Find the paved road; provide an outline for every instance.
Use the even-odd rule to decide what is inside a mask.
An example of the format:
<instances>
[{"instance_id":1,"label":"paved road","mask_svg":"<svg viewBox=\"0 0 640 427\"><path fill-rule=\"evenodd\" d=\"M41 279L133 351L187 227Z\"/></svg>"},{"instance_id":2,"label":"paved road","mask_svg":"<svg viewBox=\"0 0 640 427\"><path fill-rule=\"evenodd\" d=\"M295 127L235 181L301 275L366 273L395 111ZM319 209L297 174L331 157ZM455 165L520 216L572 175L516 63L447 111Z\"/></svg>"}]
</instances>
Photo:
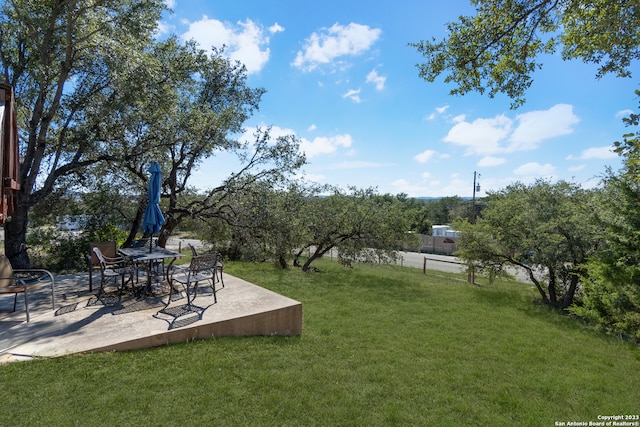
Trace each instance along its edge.
<instances>
[{"instance_id":1,"label":"paved road","mask_svg":"<svg viewBox=\"0 0 640 427\"><path fill-rule=\"evenodd\" d=\"M427 270L432 270L455 273L462 272L464 271L464 267L461 263L461 259L451 256L447 256L431 254L427 254L412 252L399 252L402 258L398 263L404 266L423 269L425 256L427 258L427 262L426 266ZM529 282L529 278L524 269L517 267L508 267L507 271L516 278L519 282Z\"/></svg>"},{"instance_id":2,"label":"paved road","mask_svg":"<svg viewBox=\"0 0 640 427\"><path fill-rule=\"evenodd\" d=\"M425 257L427 258L426 269L431 270L453 273L459 273L464 272L464 267L460 259L456 257L450 256L399 251L401 257L397 264L408 267L423 268ZM203 247L202 241L194 239L187 239L172 237L168 241L166 245L168 249L178 250L179 248L183 250L188 249L188 243L199 249ZM517 280L523 282L529 282L529 278L521 268L509 268L509 272L516 277ZM336 257L338 253L334 250L326 256Z\"/></svg>"},{"instance_id":3,"label":"paved road","mask_svg":"<svg viewBox=\"0 0 640 427\"><path fill-rule=\"evenodd\" d=\"M188 250L188 244L192 244L195 248L199 249L204 246L201 240L195 239L189 239L171 236L168 240L166 244L166 249L177 250L179 249L184 250Z\"/></svg>"},{"instance_id":4,"label":"paved road","mask_svg":"<svg viewBox=\"0 0 640 427\"><path fill-rule=\"evenodd\" d=\"M414 252L408 252L400 251L399 253L401 258L397 262L397 264L407 267L413 267L422 269L424 264L424 258L427 257L427 269L455 273L462 272L465 267L460 265L461 261L457 257L430 254L426 254ZM330 253L326 255L336 259L337 256L337 252L334 248Z\"/></svg>"},{"instance_id":5,"label":"paved road","mask_svg":"<svg viewBox=\"0 0 640 427\"><path fill-rule=\"evenodd\" d=\"M411 252L400 252L401 259L398 263L404 266L418 268L422 269L424 265L424 259L427 258L426 268L429 270L434 270L453 273L458 273L464 271L464 266L460 265L461 261L457 257Z\"/></svg>"}]
</instances>

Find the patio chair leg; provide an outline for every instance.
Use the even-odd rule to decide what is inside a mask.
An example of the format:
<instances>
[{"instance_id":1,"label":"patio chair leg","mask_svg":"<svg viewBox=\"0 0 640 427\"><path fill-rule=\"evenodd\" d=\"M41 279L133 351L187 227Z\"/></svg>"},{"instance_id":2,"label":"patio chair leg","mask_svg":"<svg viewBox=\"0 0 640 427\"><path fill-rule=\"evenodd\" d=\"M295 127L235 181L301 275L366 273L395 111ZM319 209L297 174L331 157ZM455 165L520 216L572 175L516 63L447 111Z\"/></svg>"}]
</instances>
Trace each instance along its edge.
<instances>
[{"instance_id":1,"label":"patio chair leg","mask_svg":"<svg viewBox=\"0 0 640 427\"><path fill-rule=\"evenodd\" d=\"M187 305L190 306L191 306L192 301L195 299L195 293L194 296L192 299L191 296L189 283L188 285L188 282L186 286L185 286L187 298ZM190 288L193 289L196 293L195 289L193 288Z\"/></svg>"},{"instance_id":2,"label":"patio chair leg","mask_svg":"<svg viewBox=\"0 0 640 427\"><path fill-rule=\"evenodd\" d=\"M170 281L169 284L169 288L170 290L167 302L165 305L165 307L166 307L171 304L172 301L171 300L172 295L175 291L176 295L178 292L178 290L174 288L173 282Z\"/></svg>"},{"instance_id":3,"label":"patio chair leg","mask_svg":"<svg viewBox=\"0 0 640 427\"><path fill-rule=\"evenodd\" d=\"M225 287L223 277L223 271L221 270L216 269L216 273L218 273L219 271L220 277L219 275L219 279L222 284L222 288L224 288Z\"/></svg>"},{"instance_id":4,"label":"patio chair leg","mask_svg":"<svg viewBox=\"0 0 640 427\"><path fill-rule=\"evenodd\" d=\"M104 279L101 279L100 286L96 297L97 301L98 299L99 301L101 296L104 291Z\"/></svg>"},{"instance_id":5,"label":"patio chair leg","mask_svg":"<svg viewBox=\"0 0 640 427\"><path fill-rule=\"evenodd\" d=\"M169 283L169 288L170 290L167 302L165 306L166 307L171 303L171 299L173 292L173 287L172 283Z\"/></svg>"},{"instance_id":6,"label":"patio chair leg","mask_svg":"<svg viewBox=\"0 0 640 427\"><path fill-rule=\"evenodd\" d=\"M25 303L26 319L28 323L30 320L30 316L28 302L28 293L25 287L24 297L25 301Z\"/></svg>"}]
</instances>

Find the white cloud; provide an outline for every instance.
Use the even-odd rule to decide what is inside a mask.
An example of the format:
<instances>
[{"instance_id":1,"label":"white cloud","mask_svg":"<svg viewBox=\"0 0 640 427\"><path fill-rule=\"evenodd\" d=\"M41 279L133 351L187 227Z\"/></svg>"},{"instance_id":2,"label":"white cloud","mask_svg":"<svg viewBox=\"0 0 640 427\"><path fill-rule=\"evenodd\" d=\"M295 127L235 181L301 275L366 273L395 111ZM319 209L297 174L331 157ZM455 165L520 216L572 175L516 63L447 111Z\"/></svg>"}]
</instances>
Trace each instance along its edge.
<instances>
[{"instance_id":1,"label":"white cloud","mask_svg":"<svg viewBox=\"0 0 640 427\"><path fill-rule=\"evenodd\" d=\"M306 155L309 158L322 154L329 154L335 152L340 147L349 148L353 142L350 134L344 134L331 137L316 137L311 141L304 138L301 139L300 148Z\"/></svg>"},{"instance_id":2,"label":"white cloud","mask_svg":"<svg viewBox=\"0 0 640 427\"><path fill-rule=\"evenodd\" d=\"M478 162L478 166L483 167L492 167L501 165L505 163L506 163L507 159L505 158L490 156L486 156Z\"/></svg>"},{"instance_id":3,"label":"white cloud","mask_svg":"<svg viewBox=\"0 0 640 427\"><path fill-rule=\"evenodd\" d=\"M550 177L554 175L556 168L552 165L548 163L542 165L536 162L530 162L520 166L513 173L520 176L531 177Z\"/></svg>"},{"instance_id":4,"label":"white cloud","mask_svg":"<svg viewBox=\"0 0 640 427\"><path fill-rule=\"evenodd\" d=\"M428 193L429 189L424 183L412 183L404 179L397 179L390 183L396 193L404 193L411 197L418 197L423 196Z\"/></svg>"},{"instance_id":5,"label":"white cloud","mask_svg":"<svg viewBox=\"0 0 640 427\"><path fill-rule=\"evenodd\" d=\"M314 174L304 173L303 176L305 180L305 181L309 181L318 183L322 183L327 178L323 175L321 174Z\"/></svg>"},{"instance_id":6,"label":"white cloud","mask_svg":"<svg viewBox=\"0 0 640 427\"><path fill-rule=\"evenodd\" d=\"M617 158L618 154L613 151L613 146L603 146L601 147L593 147L583 150L580 156L576 157L569 155L566 160L580 160L597 159L601 160Z\"/></svg>"},{"instance_id":7,"label":"white cloud","mask_svg":"<svg viewBox=\"0 0 640 427\"><path fill-rule=\"evenodd\" d=\"M376 70L373 70L367 75L366 80L367 83L372 83L376 86L376 90L380 91L384 90L386 79L387 78L379 75L378 74Z\"/></svg>"},{"instance_id":8,"label":"white cloud","mask_svg":"<svg viewBox=\"0 0 640 427\"><path fill-rule=\"evenodd\" d=\"M472 183L460 178L459 174L452 174L449 178L449 182L444 182L440 179L432 177L430 173L426 172L422 174L422 180L415 182L400 178L393 181L391 185L396 193L405 193L412 197L420 197L424 196L433 197L437 197L457 195L462 197L471 196L473 189Z\"/></svg>"},{"instance_id":9,"label":"white cloud","mask_svg":"<svg viewBox=\"0 0 640 427\"><path fill-rule=\"evenodd\" d=\"M470 196L473 192L473 184L454 175L452 175L450 181L444 185L439 181L436 180L429 183L429 188L431 189L431 193L426 195L440 196L457 195L463 197Z\"/></svg>"},{"instance_id":10,"label":"white cloud","mask_svg":"<svg viewBox=\"0 0 640 427\"><path fill-rule=\"evenodd\" d=\"M542 142L549 139L573 133L574 127L580 120L573 112L573 106L566 104L557 104L547 110L534 111L522 114L516 116L515 121L503 114L490 118L479 118L469 122L464 115L458 115L452 119L454 124L443 141L467 148L464 155L481 155L488 156L500 153L521 151L537 149Z\"/></svg>"},{"instance_id":11,"label":"white cloud","mask_svg":"<svg viewBox=\"0 0 640 427\"><path fill-rule=\"evenodd\" d=\"M633 111L629 109L625 109L625 110L618 111L615 115L615 117L620 118L628 117L631 114L633 114Z\"/></svg>"},{"instance_id":12,"label":"white cloud","mask_svg":"<svg viewBox=\"0 0 640 427\"><path fill-rule=\"evenodd\" d=\"M361 102L359 95L361 91L361 89L356 89L358 90L351 89L343 95L343 98L348 98L357 103Z\"/></svg>"},{"instance_id":13,"label":"white cloud","mask_svg":"<svg viewBox=\"0 0 640 427\"><path fill-rule=\"evenodd\" d=\"M174 26L163 21L158 21L157 23L157 27L155 33L156 37L160 37L164 35L169 34L174 30Z\"/></svg>"},{"instance_id":14,"label":"white cloud","mask_svg":"<svg viewBox=\"0 0 640 427\"><path fill-rule=\"evenodd\" d=\"M421 153L417 154L414 158L416 160L420 163L425 163L432 159L437 153L436 151L428 149Z\"/></svg>"},{"instance_id":15,"label":"white cloud","mask_svg":"<svg viewBox=\"0 0 640 427\"><path fill-rule=\"evenodd\" d=\"M305 71L310 71L322 64L330 64L338 57L357 55L367 51L377 41L381 34L381 30L364 25L353 23L343 26L337 23L329 28L322 28L320 32L314 32L305 42L303 50L297 52L293 65Z\"/></svg>"},{"instance_id":16,"label":"white cloud","mask_svg":"<svg viewBox=\"0 0 640 427\"><path fill-rule=\"evenodd\" d=\"M275 141L278 137L284 137L290 135L296 135L296 132L293 130L288 128L284 128L277 126L265 126L260 126L262 131L267 130L267 127L269 128L269 134L271 141ZM255 135L257 131L257 127L246 127L242 135L237 139L242 143L253 146L255 142Z\"/></svg>"},{"instance_id":17,"label":"white cloud","mask_svg":"<svg viewBox=\"0 0 640 427\"><path fill-rule=\"evenodd\" d=\"M176 0L165 0L163 1L166 6L171 9L174 9L176 5Z\"/></svg>"},{"instance_id":18,"label":"white cloud","mask_svg":"<svg viewBox=\"0 0 640 427\"><path fill-rule=\"evenodd\" d=\"M543 110L533 111L515 116L518 124L509 139L510 145L507 150L511 152L518 151L532 150L537 148L542 141L556 137L573 133L574 127L580 120L573 112L573 106L566 104L557 104L547 110Z\"/></svg>"},{"instance_id":19,"label":"white cloud","mask_svg":"<svg viewBox=\"0 0 640 427\"><path fill-rule=\"evenodd\" d=\"M203 16L201 20L189 23L189 30L182 35L183 40L194 39L203 49L209 49L213 46L218 47L226 46L225 52L230 59L239 61L245 65L249 74L258 72L264 67L270 56L269 41L262 28L251 20L239 21L236 26ZM283 29L279 26L275 27Z\"/></svg>"},{"instance_id":20,"label":"white cloud","mask_svg":"<svg viewBox=\"0 0 640 427\"><path fill-rule=\"evenodd\" d=\"M581 184L582 188L589 190L597 188L601 186L602 182L603 181L599 178L591 178Z\"/></svg>"},{"instance_id":21,"label":"white cloud","mask_svg":"<svg viewBox=\"0 0 640 427\"><path fill-rule=\"evenodd\" d=\"M436 107L434 112L425 117L425 120L433 120L439 116L440 115L444 114L449 107L449 105L447 105L440 107Z\"/></svg>"},{"instance_id":22,"label":"white cloud","mask_svg":"<svg viewBox=\"0 0 640 427\"><path fill-rule=\"evenodd\" d=\"M569 167L568 170L571 172L578 172L585 169L586 167L586 165L585 164L581 164L581 165Z\"/></svg>"},{"instance_id":23,"label":"white cloud","mask_svg":"<svg viewBox=\"0 0 640 427\"><path fill-rule=\"evenodd\" d=\"M286 31L285 30L285 28L281 26L277 23L276 23L270 27L269 28L269 32L273 34Z\"/></svg>"},{"instance_id":24,"label":"white cloud","mask_svg":"<svg viewBox=\"0 0 640 427\"><path fill-rule=\"evenodd\" d=\"M490 119L481 118L477 119L472 122L467 122L464 115L454 118L455 124L450 130L448 135L442 140L467 148L466 153L468 155L476 154L483 155L487 155L497 153L503 151L499 145L500 141L507 137L511 130L512 120L504 115L500 115Z\"/></svg>"},{"instance_id":25,"label":"white cloud","mask_svg":"<svg viewBox=\"0 0 640 427\"><path fill-rule=\"evenodd\" d=\"M318 127L314 124L312 124L308 127L307 131L310 131L311 132L316 130L317 128Z\"/></svg>"}]
</instances>

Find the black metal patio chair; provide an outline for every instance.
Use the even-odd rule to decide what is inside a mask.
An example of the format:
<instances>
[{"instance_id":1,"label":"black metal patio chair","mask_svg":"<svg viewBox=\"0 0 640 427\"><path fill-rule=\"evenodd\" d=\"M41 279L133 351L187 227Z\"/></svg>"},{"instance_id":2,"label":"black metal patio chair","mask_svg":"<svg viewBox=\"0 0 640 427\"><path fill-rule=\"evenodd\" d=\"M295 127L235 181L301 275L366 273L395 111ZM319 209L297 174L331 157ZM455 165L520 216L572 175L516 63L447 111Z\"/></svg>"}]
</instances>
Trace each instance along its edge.
<instances>
[{"instance_id":1,"label":"black metal patio chair","mask_svg":"<svg viewBox=\"0 0 640 427\"><path fill-rule=\"evenodd\" d=\"M214 299L214 303L217 303L216 288L215 289L216 276L215 272L217 257L213 252L192 257L191 261L188 267L178 266L172 266L169 275L169 286L170 290L167 305L171 304L171 297L177 284L185 289L189 306L192 302L197 296L197 289L201 282L210 283ZM191 296L191 290L193 290L193 299Z\"/></svg>"},{"instance_id":2,"label":"black metal patio chair","mask_svg":"<svg viewBox=\"0 0 640 427\"><path fill-rule=\"evenodd\" d=\"M94 247L93 250L98 260L101 272L101 279L100 288L97 295L97 299L99 300L108 281L113 280L114 284L118 290L119 297L121 296L124 290L126 283L130 283L133 291L134 290L133 279L135 270L131 265L130 261L123 256L109 257L103 254L99 247ZM120 285L118 285L118 280L120 280ZM128 276L128 280L124 279Z\"/></svg>"},{"instance_id":3,"label":"black metal patio chair","mask_svg":"<svg viewBox=\"0 0 640 427\"><path fill-rule=\"evenodd\" d=\"M52 310L55 310L55 290L54 292L55 279L50 271L43 269L13 269L8 258L4 254L0 254L0 294L14 294L14 298L13 311L15 312L17 305L17 297L19 293L24 294L24 299L27 323L30 321L29 300L29 293L34 289L41 286L46 280L50 281L51 287Z\"/></svg>"}]
</instances>

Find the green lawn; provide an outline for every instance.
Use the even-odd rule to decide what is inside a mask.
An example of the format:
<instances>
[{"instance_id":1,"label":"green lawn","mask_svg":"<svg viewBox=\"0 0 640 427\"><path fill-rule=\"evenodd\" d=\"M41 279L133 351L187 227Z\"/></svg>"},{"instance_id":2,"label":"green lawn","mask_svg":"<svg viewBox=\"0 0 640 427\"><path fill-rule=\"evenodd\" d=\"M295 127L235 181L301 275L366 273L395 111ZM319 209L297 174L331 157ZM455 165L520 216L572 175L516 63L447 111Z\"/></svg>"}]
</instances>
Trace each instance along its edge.
<instances>
[{"instance_id":1,"label":"green lawn","mask_svg":"<svg viewBox=\"0 0 640 427\"><path fill-rule=\"evenodd\" d=\"M183 425L226 426L264 425L379 426L389 425L552 426L562 422L598 421L598 415L634 415L640 412L640 348L594 332L577 321L551 311L533 302L537 296L528 285L500 282L493 285L471 286L454 276L394 266L360 266L347 270L327 260L317 264L321 271L309 275L296 270L282 271L265 264L226 263L225 271L303 302L303 337L222 338L133 352L81 355L0 366L0 426L90 425Z\"/></svg>"}]
</instances>

